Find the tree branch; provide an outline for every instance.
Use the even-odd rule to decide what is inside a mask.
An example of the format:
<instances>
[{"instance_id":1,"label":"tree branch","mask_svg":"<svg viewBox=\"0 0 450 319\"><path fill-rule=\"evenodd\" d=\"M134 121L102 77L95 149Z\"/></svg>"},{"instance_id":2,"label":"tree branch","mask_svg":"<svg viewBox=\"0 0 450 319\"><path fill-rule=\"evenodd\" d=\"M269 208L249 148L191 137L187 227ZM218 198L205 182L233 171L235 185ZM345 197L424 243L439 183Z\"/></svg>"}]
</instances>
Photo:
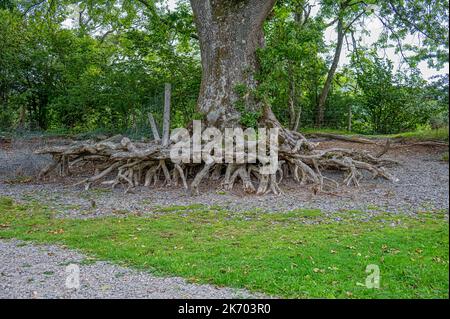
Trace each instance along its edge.
<instances>
[{"instance_id":1,"label":"tree branch","mask_svg":"<svg viewBox=\"0 0 450 319\"><path fill-rule=\"evenodd\" d=\"M440 41L433 37L423 30L415 23L413 21L406 18L406 19L392 3L391 1L388 1L388 3L395 15L406 25L412 26L413 29L422 34L426 37L440 44Z\"/></svg>"},{"instance_id":2,"label":"tree branch","mask_svg":"<svg viewBox=\"0 0 450 319\"><path fill-rule=\"evenodd\" d=\"M400 53L403 59L409 64L410 64L409 60L404 54L402 47L401 40L389 24L384 21L379 15L375 14L375 15L379 20L385 27L386 28L391 31L392 34L396 39Z\"/></svg>"},{"instance_id":3,"label":"tree branch","mask_svg":"<svg viewBox=\"0 0 450 319\"><path fill-rule=\"evenodd\" d=\"M45 2L45 0L42 0L30 5L25 11L23 14L23 16L26 16L28 13L30 11L37 6L38 6Z\"/></svg>"}]
</instances>

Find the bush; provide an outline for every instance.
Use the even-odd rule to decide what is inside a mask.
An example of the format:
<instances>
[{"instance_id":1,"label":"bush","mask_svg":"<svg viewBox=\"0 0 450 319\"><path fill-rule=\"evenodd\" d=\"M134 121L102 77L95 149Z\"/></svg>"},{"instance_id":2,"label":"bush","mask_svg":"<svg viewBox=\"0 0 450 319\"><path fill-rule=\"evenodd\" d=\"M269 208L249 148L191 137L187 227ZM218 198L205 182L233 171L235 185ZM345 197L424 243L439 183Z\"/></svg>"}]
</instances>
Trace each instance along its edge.
<instances>
[{"instance_id":1,"label":"bush","mask_svg":"<svg viewBox=\"0 0 450 319\"><path fill-rule=\"evenodd\" d=\"M9 131L11 128L13 124L13 119L12 112L11 112L7 110L2 110L4 111L0 111L0 130Z\"/></svg>"}]
</instances>

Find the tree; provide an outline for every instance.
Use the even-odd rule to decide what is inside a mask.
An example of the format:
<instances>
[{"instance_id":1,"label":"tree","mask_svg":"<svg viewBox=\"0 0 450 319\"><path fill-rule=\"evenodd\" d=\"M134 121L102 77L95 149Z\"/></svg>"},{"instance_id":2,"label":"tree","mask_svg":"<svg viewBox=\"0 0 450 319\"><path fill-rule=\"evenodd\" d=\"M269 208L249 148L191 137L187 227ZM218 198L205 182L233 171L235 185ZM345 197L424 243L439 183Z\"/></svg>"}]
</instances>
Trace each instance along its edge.
<instances>
[{"instance_id":1,"label":"tree","mask_svg":"<svg viewBox=\"0 0 450 319\"><path fill-rule=\"evenodd\" d=\"M323 28L320 20L310 14L312 6L305 0L286 0L278 1L265 27L266 47L258 52L261 68L258 76L260 93L267 96L273 111L282 124L294 131L298 131L301 126L311 125L311 119L317 105L318 89L317 83L321 82L326 70L324 60L321 55L326 52L323 37Z\"/></svg>"},{"instance_id":2,"label":"tree","mask_svg":"<svg viewBox=\"0 0 450 319\"><path fill-rule=\"evenodd\" d=\"M254 75L258 68L256 50L264 45L263 24L277 0L235 0L231 1L221 0L190 0L194 15L200 44L202 61L202 82L200 90L198 106L201 113L205 115L208 124L221 128L238 126L240 113L235 106L240 97L236 90L236 86L244 86L251 90L257 88L257 82ZM250 112L257 111L261 106L252 94L247 94L245 100L245 110Z\"/></svg>"},{"instance_id":3,"label":"tree","mask_svg":"<svg viewBox=\"0 0 450 319\"><path fill-rule=\"evenodd\" d=\"M351 28L366 12L367 3L359 1L345 0L338 1L331 1L331 3L326 2L324 6L325 16L327 16L328 11L337 11L333 14L337 17L325 26L328 27L336 23L337 23L337 41L332 62L330 67L322 90L318 100L317 108L316 127L322 127L324 120L325 106L336 71L338 67L344 42L344 38Z\"/></svg>"},{"instance_id":4,"label":"tree","mask_svg":"<svg viewBox=\"0 0 450 319\"><path fill-rule=\"evenodd\" d=\"M324 168L347 172L343 183L358 186L362 175L358 170L367 170L377 177L395 179L380 166L390 161L378 159L365 152L341 149L315 150L316 145L310 142L301 134L283 127L273 113L269 104L254 93L258 86L255 74L258 69L257 49L264 45L263 24L275 4L275 0L191 0L200 44L202 67L202 82L199 95L198 107L209 125L221 129L241 126L239 118L248 112L260 112L259 125L279 130L278 140L279 152L274 164L278 169L265 174L257 169L267 164L260 160L259 164L249 163L206 162L202 164L186 165L171 162L169 145L162 144L158 138L152 144L137 144L126 138L117 143L110 139L106 142L79 144L65 148L45 148L39 152L53 154L56 164L64 170L71 159L93 155L102 162L103 172L82 181L88 187L116 169L116 178L108 183L114 186L120 183L128 183L127 191L138 185L144 180L144 185L148 186L163 173L166 185L171 185L181 179L187 189L186 179L190 172L194 177L190 187L193 192L199 192L199 186L203 179L211 177L221 179L223 187L229 191L233 188L237 179L241 179L244 191L259 194L271 192L278 194L282 191L279 186L280 178L288 174L301 184L312 183L315 193L329 187L337 187L338 183L323 176L321 172ZM57 166L49 166L40 175L44 175Z\"/></svg>"}]
</instances>

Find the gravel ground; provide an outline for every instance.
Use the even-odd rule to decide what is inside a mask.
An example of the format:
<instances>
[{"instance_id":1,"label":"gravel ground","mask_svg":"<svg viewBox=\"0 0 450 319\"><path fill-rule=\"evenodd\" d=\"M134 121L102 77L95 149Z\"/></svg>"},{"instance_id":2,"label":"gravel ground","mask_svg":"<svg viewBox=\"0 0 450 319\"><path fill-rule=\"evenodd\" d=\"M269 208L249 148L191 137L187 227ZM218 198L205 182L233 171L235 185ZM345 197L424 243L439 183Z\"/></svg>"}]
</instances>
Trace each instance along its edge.
<instances>
[{"instance_id":1,"label":"gravel ground","mask_svg":"<svg viewBox=\"0 0 450 319\"><path fill-rule=\"evenodd\" d=\"M13 298L49 298L53 299L68 298L129 298L134 299L143 298L166 299L198 299L261 298L263 295L251 294L247 291L227 288L219 288L209 285L199 285L187 283L184 279L175 277L164 278L154 276L147 272L138 271L104 262L86 262L87 257L75 251L55 246L26 244L25 242L13 240L9 241L0 240L0 299ZM79 289L66 287L66 281L71 272L65 268L73 264L79 266Z\"/></svg>"},{"instance_id":2,"label":"gravel ground","mask_svg":"<svg viewBox=\"0 0 450 319\"><path fill-rule=\"evenodd\" d=\"M33 154L33 150L37 149L46 145L62 145L70 143L70 140L63 140L55 138L44 139L37 137L36 138L22 139L13 139L11 144L0 144L0 181L9 178L13 178L19 176L31 176L36 174L42 168L51 161L51 156L43 155L45 156Z\"/></svg>"}]
</instances>

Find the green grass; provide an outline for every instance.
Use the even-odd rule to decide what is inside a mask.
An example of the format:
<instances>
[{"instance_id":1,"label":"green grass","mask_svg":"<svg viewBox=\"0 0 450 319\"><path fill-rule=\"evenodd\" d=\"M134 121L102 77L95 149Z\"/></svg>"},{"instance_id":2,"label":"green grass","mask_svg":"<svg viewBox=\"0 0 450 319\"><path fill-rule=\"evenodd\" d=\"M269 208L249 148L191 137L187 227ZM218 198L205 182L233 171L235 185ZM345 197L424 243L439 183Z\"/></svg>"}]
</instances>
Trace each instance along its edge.
<instances>
[{"instance_id":1,"label":"green grass","mask_svg":"<svg viewBox=\"0 0 450 319\"><path fill-rule=\"evenodd\" d=\"M396 134L384 135L385 137L398 138L402 138L418 140L427 140L444 141L448 141L449 139L449 129L447 126L446 128L432 129L427 129L419 130L411 132L407 132Z\"/></svg>"},{"instance_id":2,"label":"green grass","mask_svg":"<svg viewBox=\"0 0 450 319\"><path fill-rule=\"evenodd\" d=\"M450 129L447 127L436 129L425 128L414 131L395 134L360 134L355 132L351 132L343 130L329 129L324 128L322 129L307 128L301 129L301 132L305 134L323 133L343 135L356 136L360 136L368 138L372 137L375 138L399 138L415 140L423 141L424 140L444 141L449 141L449 130Z\"/></svg>"},{"instance_id":3,"label":"green grass","mask_svg":"<svg viewBox=\"0 0 450 319\"><path fill-rule=\"evenodd\" d=\"M167 212L165 213L174 212L188 211L195 210L205 208L206 206L202 204L190 204L192 205L182 206L178 205L168 206L158 206L154 208L154 211L157 212Z\"/></svg>"},{"instance_id":4,"label":"green grass","mask_svg":"<svg viewBox=\"0 0 450 319\"><path fill-rule=\"evenodd\" d=\"M338 212L344 218L339 224L318 210L299 210L282 213L243 212L234 213L218 208L213 209L203 206L183 207L144 217L132 216L111 217L82 220L76 219L56 219L52 211L37 204L18 204L7 198L0 198L0 238L15 238L43 243L63 244L71 248L81 249L91 257L151 271L160 275L175 275L184 277L193 282L243 288L281 297L304 298L448 298L449 280L449 232L448 220L443 212L425 212L414 218L391 214L382 216L386 223L382 223L376 220L365 222L357 218L364 213ZM368 264L379 265L381 272L381 289L369 289L364 286L366 275L365 270ZM305 223L309 220L321 221L313 225ZM391 227L390 223L396 223L397 227Z\"/></svg>"},{"instance_id":5,"label":"green grass","mask_svg":"<svg viewBox=\"0 0 450 319\"><path fill-rule=\"evenodd\" d=\"M352 132L347 130L343 130L326 128L300 128L300 132L304 134L324 133L330 134L345 135L358 135L358 133Z\"/></svg>"}]
</instances>

